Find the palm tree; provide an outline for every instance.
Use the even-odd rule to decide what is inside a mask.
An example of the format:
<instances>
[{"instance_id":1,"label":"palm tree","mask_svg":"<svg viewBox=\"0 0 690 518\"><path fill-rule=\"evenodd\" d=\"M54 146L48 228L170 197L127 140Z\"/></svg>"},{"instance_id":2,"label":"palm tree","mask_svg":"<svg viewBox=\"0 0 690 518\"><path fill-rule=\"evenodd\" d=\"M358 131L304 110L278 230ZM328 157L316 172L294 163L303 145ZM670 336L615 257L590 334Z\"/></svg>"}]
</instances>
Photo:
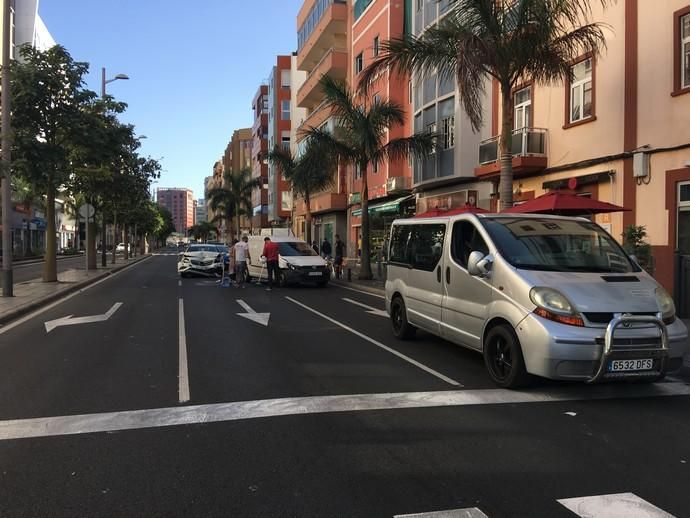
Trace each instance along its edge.
<instances>
[{"instance_id":1,"label":"palm tree","mask_svg":"<svg viewBox=\"0 0 690 518\"><path fill-rule=\"evenodd\" d=\"M210 190L208 194L210 202L210 206L213 211L221 210L226 223L226 240L230 240L231 221L235 219L237 236L240 234L240 216L246 213L246 207L251 207L251 195L253 190L261 187L261 180L258 178L251 179L251 169L245 168L237 172L227 171L224 175L224 185ZM220 218L216 215L211 222L215 222Z\"/></svg>"},{"instance_id":2,"label":"palm tree","mask_svg":"<svg viewBox=\"0 0 690 518\"><path fill-rule=\"evenodd\" d=\"M413 73L423 77L430 77L437 73L441 80L455 79L465 111L475 132L482 126L482 100L487 79L492 78L498 82L501 92L500 179L500 201L502 210L512 206L512 187L513 179L511 146L514 104L512 89L529 78L541 84L551 84L571 76L572 61L587 51L597 56L606 46L602 23L590 23L591 12L589 0L518 0L513 2L493 0L451 0L452 4L448 13L439 23L430 27L420 36L407 36L381 43L381 55L362 73L359 86L365 92L379 74L387 69L400 73ZM598 0L604 7L612 0Z\"/></svg>"},{"instance_id":3,"label":"palm tree","mask_svg":"<svg viewBox=\"0 0 690 518\"><path fill-rule=\"evenodd\" d=\"M404 125L406 118L405 111L401 106L391 100L381 100L376 98L370 101L367 95L355 96L347 84L324 75L320 81L324 96L325 104L339 121L339 126L333 134L325 130L313 128L309 128L306 133L317 145L322 146L333 156L358 168L361 173L361 235L362 233L360 279L372 279L370 255L368 200L368 180L367 170L369 165L380 165L386 161L402 160L411 155L420 158L428 157L434 150L436 136L428 133L418 134L407 137L387 140L387 130L396 125Z\"/></svg>"},{"instance_id":4,"label":"palm tree","mask_svg":"<svg viewBox=\"0 0 690 518\"><path fill-rule=\"evenodd\" d=\"M311 198L314 193L320 192L332 186L334 182L335 162L326 153L326 148L320 148L312 141L308 139L304 152L298 157L293 157L290 151L278 146L267 154L267 159L282 172L290 185L293 195L301 196L305 204L305 230L307 243L312 243L311 228L312 215L311 210Z\"/></svg>"}]
</instances>

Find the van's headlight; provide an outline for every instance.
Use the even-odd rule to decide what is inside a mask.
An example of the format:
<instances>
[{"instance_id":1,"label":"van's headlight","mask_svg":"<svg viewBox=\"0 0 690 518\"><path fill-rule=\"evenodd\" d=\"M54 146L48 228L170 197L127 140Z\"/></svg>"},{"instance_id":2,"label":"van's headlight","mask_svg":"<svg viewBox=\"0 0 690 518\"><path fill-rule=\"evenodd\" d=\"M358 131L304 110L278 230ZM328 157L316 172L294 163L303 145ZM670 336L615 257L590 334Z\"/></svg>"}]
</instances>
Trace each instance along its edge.
<instances>
[{"instance_id":1,"label":"van's headlight","mask_svg":"<svg viewBox=\"0 0 690 518\"><path fill-rule=\"evenodd\" d=\"M556 289L545 287L535 287L530 290L530 300L537 306L534 313L544 318L564 324L582 327L584 326L584 322L582 318L565 296Z\"/></svg>"},{"instance_id":2,"label":"van's headlight","mask_svg":"<svg viewBox=\"0 0 690 518\"><path fill-rule=\"evenodd\" d=\"M298 269L298 267L293 264L288 262L287 265L289 269L294 270Z\"/></svg>"},{"instance_id":3,"label":"van's headlight","mask_svg":"<svg viewBox=\"0 0 690 518\"><path fill-rule=\"evenodd\" d=\"M658 308L661 313L663 322L666 324L672 324L675 320L675 305L673 299L665 289L659 286L655 291L655 296Z\"/></svg>"}]
</instances>

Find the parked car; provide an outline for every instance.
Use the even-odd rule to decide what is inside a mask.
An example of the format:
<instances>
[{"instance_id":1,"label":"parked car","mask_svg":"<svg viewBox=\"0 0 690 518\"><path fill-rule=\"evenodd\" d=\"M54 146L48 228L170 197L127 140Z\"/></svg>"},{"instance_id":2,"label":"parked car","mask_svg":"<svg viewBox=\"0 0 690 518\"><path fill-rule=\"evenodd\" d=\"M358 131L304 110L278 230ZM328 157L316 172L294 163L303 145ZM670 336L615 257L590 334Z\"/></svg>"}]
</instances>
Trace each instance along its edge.
<instances>
[{"instance_id":1,"label":"parked car","mask_svg":"<svg viewBox=\"0 0 690 518\"><path fill-rule=\"evenodd\" d=\"M214 276L222 274L223 264L223 257L227 252L227 247L223 245L201 244L194 244L188 246L184 251L178 255L178 263L177 268L180 276L186 277L194 275L207 276Z\"/></svg>"},{"instance_id":2,"label":"parked car","mask_svg":"<svg viewBox=\"0 0 690 518\"><path fill-rule=\"evenodd\" d=\"M531 374L554 379L594 382L625 379L657 381L682 366L682 358L688 348L688 332L681 320L676 318L673 300L666 291L634 261L606 231L588 219L524 214L464 214L459 216L394 221L390 232L388 273L385 288L387 309L395 336L403 339L412 337L417 327L482 353L490 376L498 386L513 388L527 384Z\"/></svg>"},{"instance_id":3,"label":"parked car","mask_svg":"<svg viewBox=\"0 0 690 518\"><path fill-rule=\"evenodd\" d=\"M295 237L287 236L268 236L279 245L279 256L280 284L301 283L315 283L319 286L326 286L330 279L330 270L326 261L317 254L309 244ZM249 236L250 261L248 267L250 277L268 279L265 264L261 259L265 236Z\"/></svg>"},{"instance_id":4,"label":"parked car","mask_svg":"<svg viewBox=\"0 0 690 518\"><path fill-rule=\"evenodd\" d=\"M116 247L116 253L124 253L125 249L125 244L123 243L119 243ZM130 242L127 247L128 252L130 252L131 254L132 247Z\"/></svg>"}]
</instances>

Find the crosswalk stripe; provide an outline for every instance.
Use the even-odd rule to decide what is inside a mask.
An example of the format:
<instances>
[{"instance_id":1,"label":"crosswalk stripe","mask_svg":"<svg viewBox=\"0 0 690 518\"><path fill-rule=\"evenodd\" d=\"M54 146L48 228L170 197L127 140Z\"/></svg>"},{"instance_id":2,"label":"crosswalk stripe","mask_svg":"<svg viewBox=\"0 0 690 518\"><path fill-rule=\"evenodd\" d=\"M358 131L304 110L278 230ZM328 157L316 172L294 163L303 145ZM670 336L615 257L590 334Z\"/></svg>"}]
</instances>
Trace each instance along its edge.
<instances>
[{"instance_id":1,"label":"crosswalk stripe","mask_svg":"<svg viewBox=\"0 0 690 518\"><path fill-rule=\"evenodd\" d=\"M559 499L558 502L581 518L617 518L624 517L647 518L675 518L674 516L660 509L632 493L619 493L593 496Z\"/></svg>"},{"instance_id":2,"label":"crosswalk stripe","mask_svg":"<svg viewBox=\"0 0 690 518\"><path fill-rule=\"evenodd\" d=\"M490 518L479 509L474 507L472 508L468 508L449 510L399 515L395 515L394 518Z\"/></svg>"}]
</instances>

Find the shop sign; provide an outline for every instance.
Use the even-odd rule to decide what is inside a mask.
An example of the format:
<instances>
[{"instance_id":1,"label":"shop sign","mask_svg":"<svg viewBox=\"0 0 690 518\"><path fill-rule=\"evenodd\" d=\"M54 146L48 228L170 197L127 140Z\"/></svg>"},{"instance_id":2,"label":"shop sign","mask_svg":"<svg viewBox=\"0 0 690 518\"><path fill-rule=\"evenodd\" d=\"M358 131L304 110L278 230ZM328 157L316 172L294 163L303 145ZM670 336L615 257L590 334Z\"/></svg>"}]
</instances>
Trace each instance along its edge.
<instances>
[{"instance_id":1,"label":"shop sign","mask_svg":"<svg viewBox=\"0 0 690 518\"><path fill-rule=\"evenodd\" d=\"M422 213L434 209L446 210L463 207L467 205L472 206L476 206L478 195L477 190L463 190L441 195L424 197L417 200L417 212Z\"/></svg>"}]
</instances>

